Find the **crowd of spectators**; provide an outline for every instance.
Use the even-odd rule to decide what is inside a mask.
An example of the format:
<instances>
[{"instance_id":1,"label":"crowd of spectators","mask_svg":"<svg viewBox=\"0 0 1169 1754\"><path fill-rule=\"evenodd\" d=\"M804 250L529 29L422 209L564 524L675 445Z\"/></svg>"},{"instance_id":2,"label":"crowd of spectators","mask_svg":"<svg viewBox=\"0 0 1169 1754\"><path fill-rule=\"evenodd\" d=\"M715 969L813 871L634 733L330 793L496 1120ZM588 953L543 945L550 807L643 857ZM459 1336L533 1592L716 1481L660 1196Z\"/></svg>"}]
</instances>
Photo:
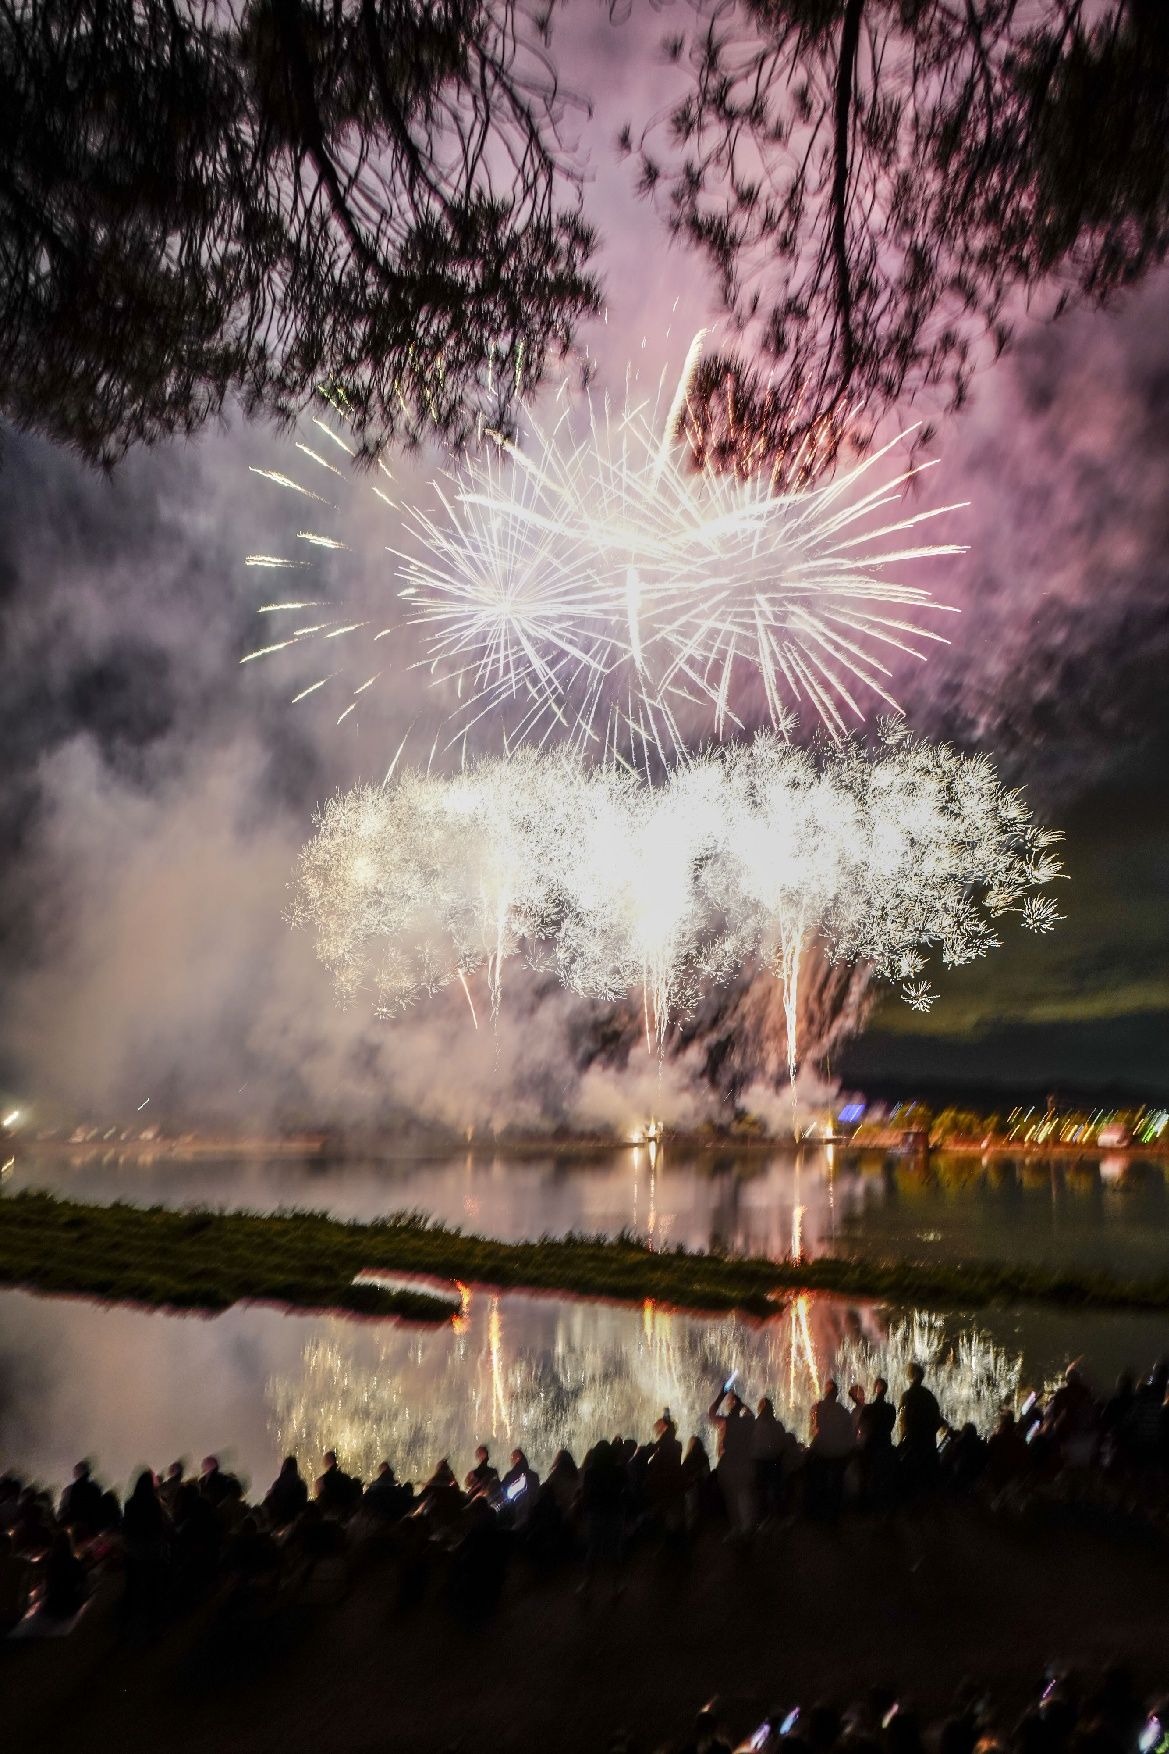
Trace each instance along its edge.
<instances>
[{"instance_id":1,"label":"crowd of spectators","mask_svg":"<svg viewBox=\"0 0 1169 1754\"><path fill-rule=\"evenodd\" d=\"M420 1485L400 1481L387 1460L367 1483L346 1472L331 1451L312 1485L289 1456L264 1496L250 1501L243 1482L208 1455L194 1476L176 1461L161 1475L140 1471L124 1503L80 1461L60 1500L11 1474L0 1476L0 1635L68 1623L81 1614L98 1578L121 1574L121 1615L126 1629L146 1631L215 1591L246 1611L331 1580L343 1589L352 1553L372 1541L388 1542L397 1558L404 1600L424 1594L439 1558L452 1607L473 1618L491 1611L516 1553L538 1568L576 1565L585 1595L599 1579L618 1594L627 1555L645 1541L687 1546L709 1528L745 1544L759 1526L804 1515L833 1525L846 1516L888 1515L974 1495L995 1506L1024 1502L1028 1494L1052 1485L1086 1496L1093 1487L1131 1501L1154 1497L1169 1481L1169 1362L1139 1381L1125 1374L1109 1397L1097 1397L1075 1365L1051 1394L1003 1411L990 1435L948 1425L919 1365L911 1365L897 1403L884 1379L850 1387L845 1398L831 1380L814 1406L806 1445L787 1430L767 1397L752 1409L728 1380L709 1407L711 1447L697 1434L684 1447L668 1408L645 1441L623 1434L595 1442L579 1463L566 1448L557 1453L543 1480L517 1447L501 1472L483 1444L461 1482L446 1457Z\"/></svg>"},{"instance_id":2,"label":"crowd of spectators","mask_svg":"<svg viewBox=\"0 0 1169 1754\"><path fill-rule=\"evenodd\" d=\"M1169 1702L1143 1702L1127 1669L1115 1664L1096 1675L1080 1675L1072 1669L1049 1668L1022 1708L1011 1708L974 1681L962 1685L944 1718L923 1722L910 1699L893 1688L878 1688L845 1709L825 1701L796 1704L768 1716L738 1737L727 1727L727 1714L716 1699L703 1708L690 1732L659 1748L659 1754L1165 1754L1169 1746Z\"/></svg>"}]
</instances>

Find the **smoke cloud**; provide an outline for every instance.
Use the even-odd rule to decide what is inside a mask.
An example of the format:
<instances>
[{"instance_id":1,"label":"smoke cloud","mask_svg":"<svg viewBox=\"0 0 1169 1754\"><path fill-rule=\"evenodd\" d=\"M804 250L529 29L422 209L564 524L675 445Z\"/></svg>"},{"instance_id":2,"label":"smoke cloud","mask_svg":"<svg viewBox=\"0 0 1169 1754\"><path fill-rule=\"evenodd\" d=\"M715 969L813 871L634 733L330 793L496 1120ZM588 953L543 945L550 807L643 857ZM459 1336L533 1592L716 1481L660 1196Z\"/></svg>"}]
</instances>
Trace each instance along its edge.
<instances>
[{"instance_id":1,"label":"smoke cloud","mask_svg":"<svg viewBox=\"0 0 1169 1754\"><path fill-rule=\"evenodd\" d=\"M308 936L284 925L287 885L317 802L359 778L379 779L404 732L435 710L426 675L395 670L358 726L341 725L327 690L294 708L289 698L314 677L276 659L238 668L238 657L263 641L254 611L272 580L243 569L245 552L285 547L296 513L247 469L287 465L288 452L271 433L239 427L129 460L108 480L28 437L5 435L0 484L0 625L5 662L0 824L7 855L0 881L0 1085L63 1116L150 1117L466 1126L627 1126L655 1111L686 1125L724 1118L737 1102L766 1115L784 1073L774 985L746 980L713 996L658 1068L619 1014L600 1012L535 979L510 982L498 1032L474 1027L458 990L384 1025L359 1006L340 1012ZM1162 274L1112 312L1037 329L978 382L971 407L941 427L925 501L972 500L945 530L971 550L929 580L938 596L961 607L951 646L897 682L915 729L989 749L1053 821L1088 785L1105 786L1132 741L1165 724L1169 526L1169 281ZM678 247L654 253L643 284L649 214L630 200L624 172L605 157L617 121L637 111L632 54L606 70L607 103L595 126L593 209L609 234L611 320L590 338L603 383L618 389L626 357L654 382L663 357L680 363L692 331L709 316L706 287ZM369 495L324 589L363 593L392 608L387 547L398 533ZM821 972L818 1057L831 1064L870 1002L863 977ZM1065 955L1100 987L1088 930L1076 934L1074 847ZM425 479L425 460L396 465L398 493ZM675 310L672 289L685 278L687 299Z\"/></svg>"}]
</instances>

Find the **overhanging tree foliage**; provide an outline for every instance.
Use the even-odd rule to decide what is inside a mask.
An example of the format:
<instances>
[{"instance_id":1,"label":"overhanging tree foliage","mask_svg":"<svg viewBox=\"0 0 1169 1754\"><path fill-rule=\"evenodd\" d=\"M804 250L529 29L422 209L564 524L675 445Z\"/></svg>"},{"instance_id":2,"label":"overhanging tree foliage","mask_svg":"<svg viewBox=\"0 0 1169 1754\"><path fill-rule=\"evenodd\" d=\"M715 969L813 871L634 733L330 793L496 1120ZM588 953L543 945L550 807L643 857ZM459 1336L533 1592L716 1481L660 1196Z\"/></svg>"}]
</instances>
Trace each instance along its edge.
<instances>
[{"instance_id":1,"label":"overhanging tree foliage","mask_svg":"<svg viewBox=\"0 0 1169 1754\"><path fill-rule=\"evenodd\" d=\"M258 0L237 8L197 0L0 0L0 409L14 422L109 462L133 443L196 430L234 394L250 409L291 416L322 382L342 384L359 434L413 440L428 430L459 443L485 421L506 426L510 403L538 380L549 352L566 349L577 321L599 301L587 264L593 245L559 141L563 105L545 43L547 21L519 0Z\"/></svg>"},{"instance_id":2,"label":"overhanging tree foliage","mask_svg":"<svg viewBox=\"0 0 1169 1754\"><path fill-rule=\"evenodd\" d=\"M538 0L0 0L0 413L104 461L136 442L196 430L234 394L249 409L292 415L320 383L344 387L356 429L375 442L436 432L455 442L497 425L599 302L575 175L560 142L563 107ZM694 0L696 27L671 45L691 79L686 98L639 142L642 187L662 199L671 228L715 264L724 297L751 341L743 361L719 355L702 363L686 415L697 461L723 468L776 467L785 480L819 469L846 435L861 442L883 410L928 389L940 403L962 401L979 351L1003 348L1022 307L1104 299L1164 258L1169 240L1169 5L1163 0Z\"/></svg>"},{"instance_id":3,"label":"overhanging tree foliage","mask_svg":"<svg viewBox=\"0 0 1169 1754\"><path fill-rule=\"evenodd\" d=\"M862 440L882 411L927 389L952 406L963 401L979 351L1002 351L1021 309L1038 298L1056 312L1077 298L1101 302L1164 258L1169 241L1169 6L1162 0L696 0L697 25L668 44L669 55L692 74L685 97L639 141L640 187L663 203L671 230L705 254L717 273L724 300L765 356L762 370L723 356L705 361L690 401L688 425L697 460L723 468L776 467L781 478L821 463L847 433Z\"/></svg>"}]
</instances>

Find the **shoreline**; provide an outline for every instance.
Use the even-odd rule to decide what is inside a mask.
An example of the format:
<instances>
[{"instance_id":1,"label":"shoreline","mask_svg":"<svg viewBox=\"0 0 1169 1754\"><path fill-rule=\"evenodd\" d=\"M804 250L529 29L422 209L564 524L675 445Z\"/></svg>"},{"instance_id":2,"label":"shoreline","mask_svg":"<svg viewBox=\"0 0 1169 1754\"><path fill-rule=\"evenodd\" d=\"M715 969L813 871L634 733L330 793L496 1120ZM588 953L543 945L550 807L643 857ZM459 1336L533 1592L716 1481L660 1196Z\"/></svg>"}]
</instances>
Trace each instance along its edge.
<instances>
[{"instance_id":1,"label":"shoreline","mask_svg":"<svg viewBox=\"0 0 1169 1754\"><path fill-rule=\"evenodd\" d=\"M48 1139L10 1140L19 1153L35 1157L65 1157L78 1162L128 1158L143 1162L235 1158L243 1160L290 1159L326 1165L364 1162L382 1165L444 1161L457 1156L486 1161L528 1160L534 1157L608 1158L626 1152L650 1149L648 1142L578 1136L539 1136L502 1140L449 1141L411 1149L373 1141L340 1142L322 1133L300 1135L82 1141ZM837 1164L875 1156L923 1162L934 1156L958 1155L985 1158L1058 1159L1091 1164L1110 1159L1160 1162L1169 1170L1169 1143L1112 1145L949 1140L928 1147L907 1143L900 1133L858 1140L811 1137L791 1139L667 1133L656 1147L659 1154L682 1159L832 1149Z\"/></svg>"},{"instance_id":2,"label":"shoreline","mask_svg":"<svg viewBox=\"0 0 1169 1754\"><path fill-rule=\"evenodd\" d=\"M0 1199L0 1285L50 1294L74 1294L156 1308L217 1311L245 1301L443 1323L454 1319L451 1291L465 1285L644 1304L700 1314L776 1317L794 1294L817 1291L857 1301L924 1307L969 1309L1026 1304L1135 1311L1169 1311L1169 1276L1123 1281L1106 1272L1001 1263L986 1259L946 1262L824 1255L808 1259L750 1257L683 1249L661 1252L627 1234L614 1238L573 1234L513 1243L462 1232L408 1212L361 1224L306 1210L271 1212L86 1204L27 1189ZM358 1280L369 1273L408 1275L409 1286L393 1290ZM423 1288L427 1277L446 1287L444 1296Z\"/></svg>"}]
</instances>

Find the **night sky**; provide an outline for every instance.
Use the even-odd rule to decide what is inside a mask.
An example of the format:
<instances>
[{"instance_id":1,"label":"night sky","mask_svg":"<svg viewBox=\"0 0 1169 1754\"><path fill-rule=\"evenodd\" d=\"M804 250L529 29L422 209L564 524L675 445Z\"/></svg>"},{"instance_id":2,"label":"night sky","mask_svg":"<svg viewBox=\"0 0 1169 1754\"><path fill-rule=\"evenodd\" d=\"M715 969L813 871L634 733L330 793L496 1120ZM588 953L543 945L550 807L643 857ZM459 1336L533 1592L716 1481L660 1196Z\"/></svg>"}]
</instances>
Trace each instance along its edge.
<instances>
[{"instance_id":1,"label":"night sky","mask_svg":"<svg viewBox=\"0 0 1169 1754\"><path fill-rule=\"evenodd\" d=\"M1163 705L1144 741L1101 743L1107 754L1098 781L1081 789L1070 783L1051 810L1067 833L1066 858L1071 880L1060 900L1068 916L1059 931L1045 938L1011 937L1009 951L946 974L935 1009L923 1017L888 995L879 1003L864 1037L852 1044L838 1069L861 1084L888 1082L897 1089L926 1078L940 1085L1000 1087L1014 1092L1132 1094L1169 1100L1169 937L1165 901L1169 888L1169 732Z\"/></svg>"},{"instance_id":2,"label":"night sky","mask_svg":"<svg viewBox=\"0 0 1169 1754\"><path fill-rule=\"evenodd\" d=\"M142 1100L215 1115L266 1106L345 1115L393 1102L460 1121L478 1104L533 1119L554 1099L587 1120L612 1106L613 1092L571 1090L563 1068L576 1022L567 1001L506 1021L498 1045L468 1038L463 1019L441 1004L391 1029L334 1010L326 974L280 919L290 869L316 803L336 787L379 773L418 706L416 678L395 677L360 724L335 728L335 702L288 703L309 676L278 660L238 668L238 656L260 643L253 608L270 582L244 570L244 553L286 540L295 509L259 487L246 465L287 466L287 438L242 424L130 458L107 480L38 441L5 433L0 481L0 623L5 674L0 815L7 854L0 883L0 1086L66 1111L132 1112ZM929 495L973 502L951 527L971 552L930 576L937 595L962 607L950 648L899 687L913 724L990 752L1066 837L1065 924L1047 940L1009 932L1007 946L976 965L937 976L943 997L927 1017L886 998L840 1069L849 1080L931 1080L1133 1090L1169 1098L1169 276L1162 274L1109 311L1027 326L1017 350L980 375L969 407L939 424ZM604 382L618 389L629 356L649 380L666 361L678 369L692 330L711 313L704 274L630 196L631 175L608 149L613 124L637 97L630 57L606 73L607 102L596 121L588 207L610 240L602 260L610 312L587 336ZM389 527L357 516L344 594L387 592Z\"/></svg>"}]
</instances>

